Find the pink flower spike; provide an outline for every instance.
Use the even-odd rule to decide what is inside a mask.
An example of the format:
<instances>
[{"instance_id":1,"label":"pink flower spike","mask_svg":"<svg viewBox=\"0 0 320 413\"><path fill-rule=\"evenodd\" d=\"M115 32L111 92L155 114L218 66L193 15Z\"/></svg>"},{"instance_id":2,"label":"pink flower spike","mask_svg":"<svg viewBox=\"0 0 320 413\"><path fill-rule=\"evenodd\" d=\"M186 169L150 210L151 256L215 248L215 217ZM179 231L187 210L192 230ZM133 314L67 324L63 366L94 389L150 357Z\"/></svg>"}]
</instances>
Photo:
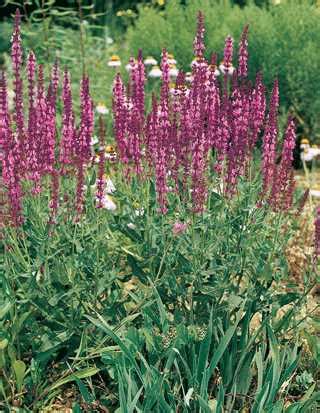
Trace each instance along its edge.
<instances>
[{"instance_id":1,"label":"pink flower spike","mask_svg":"<svg viewBox=\"0 0 320 413\"><path fill-rule=\"evenodd\" d=\"M12 64L14 80L14 95L15 117L16 127L17 131L18 147L18 153L21 158L20 168L24 171L26 170L26 164L25 166L26 156L24 146L24 121L23 98L23 82L21 76L22 58L23 54L21 42L21 33L20 28L21 18L19 9L16 10L15 18L14 29L11 41L12 45L11 52Z\"/></svg>"},{"instance_id":2,"label":"pink flower spike","mask_svg":"<svg viewBox=\"0 0 320 413\"><path fill-rule=\"evenodd\" d=\"M103 203L105 184L105 179L104 175L105 171L105 127L103 119L101 115L100 114L99 121L99 161L97 178L96 185L97 191L96 189L97 208L103 208Z\"/></svg>"},{"instance_id":3,"label":"pink flower spike","mask_svg":"<svg viewBox=\"0 0 320 413\"><path fill-rule=\"evenodd\" d=\"M247 77L248 71L248 39L247 41L249 25L246 25L242 33L242 34L239 47L238 68L238 76L241 77Z\"/></svg>"},{"instance_id":4,"label":"pink flower spike","mask_svg":"<svg viewBox=\"0 0 320 413\"><path fill-rule=\"evenodd\" d=\"M197 30L195 38L193 43L194 51L194 55L198 58L203 58L204 53L205 49L204 40L204 35L205 31L204 24L204 17L203 13L200 11L198 12L197 21Z\"/></svg>"},{"instance_id":5,"label":"pink flower spike","mask_svg":"<svg viewBox=\"0 0 320 413\"><path fill-rule=\"evenodd\" d=\"M231 36L229 35L228 35L225 41L224 56L224 67L228 69L231 65L232 67L233 49L233 40Z\"/></svg>"}]
</instances>

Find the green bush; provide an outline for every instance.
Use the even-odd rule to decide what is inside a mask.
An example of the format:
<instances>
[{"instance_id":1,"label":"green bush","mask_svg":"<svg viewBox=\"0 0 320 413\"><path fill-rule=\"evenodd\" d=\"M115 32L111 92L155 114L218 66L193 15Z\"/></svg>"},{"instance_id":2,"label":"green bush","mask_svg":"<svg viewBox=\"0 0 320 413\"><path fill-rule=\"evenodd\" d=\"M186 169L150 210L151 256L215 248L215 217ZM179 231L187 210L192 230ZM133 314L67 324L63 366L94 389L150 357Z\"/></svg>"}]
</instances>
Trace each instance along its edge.
<instances>
[{"instance_id":1,"label":"green bush","mask_svg":"<svg viewBox=\"0 0 320 413\"><path fill-rule=\"evenodd\" d=\"M252 75L260 68L263 72L266 84L270 87L274 78L279 77L281 100L284 112L290 110L297 116L302 130L314 140L320 137L320 124L318 115L320 110L320 95L318 86L320 81L320 57L317 46L320 42L320 9L307 0L282 2L280 5L263 8L250 4L243 8L233 5L228 1L206 0L187 0L185 6L181 5L179 0L169 0L164 11L160 12L153 8L140 8L139 17L136 21L134 26L129 29L127 35L128 45L130 53L136 54L139 47L143 44L144 53L159 57L163 47L174 53L180 67L190 72L190 63L193 57L191 45L193 41L195 25L194 18L198 10L202 10L206 17L206 43L208 52L217 51L221 60L222 56L224 39L227 34L231 34L237 43L243 27L247 22L250 26L250 34L249 49Z\"/></svg>"}]
</instances>

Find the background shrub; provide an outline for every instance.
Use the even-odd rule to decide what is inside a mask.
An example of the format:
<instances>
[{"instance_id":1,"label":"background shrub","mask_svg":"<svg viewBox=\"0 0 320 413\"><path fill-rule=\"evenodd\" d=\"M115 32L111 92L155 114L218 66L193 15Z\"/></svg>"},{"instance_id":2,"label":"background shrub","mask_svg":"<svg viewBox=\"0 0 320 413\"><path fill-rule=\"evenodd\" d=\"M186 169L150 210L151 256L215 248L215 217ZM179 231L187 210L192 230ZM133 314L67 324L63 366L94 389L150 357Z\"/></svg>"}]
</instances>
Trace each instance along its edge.
<instances>
[{"instance_id":1,"label":"background shrub","mask_svg":"<svg viewBox=\"0 0 320 413\"><path fill-rule=\"evenodd\" d=\"M186 71L190 71L190 63L193 57L191 45L193 40L195 26L194 17L200 8L206 16L206 41L208 54L216 50L221 60L225 35L230 34L238 41L243 27L248 22L250 26L250 34L249 49L252 73L259 69L263 71L266 84L270 87L274 78L278 76L281 93L281 102L284 111L292 111L298 118L301 131L310 135L313 140L319 139L320 125L318 118L320 102L320 96L317 92L320 79L320 56L318 52L318 46L320 39L320 22L319 17L320 9L307 0L284 2L277 6L259 7L251 3L242 8L228 1L206 0L186 0L184 7L179 0L168 0L164 10L160 12L153 8L139 8L139 17L127 33L128 46L130 53L135 54L142 43L144 47L144 53L159 57L162 47L167 47L176 57L180 66Z\"/></svg>"}]
</instances>

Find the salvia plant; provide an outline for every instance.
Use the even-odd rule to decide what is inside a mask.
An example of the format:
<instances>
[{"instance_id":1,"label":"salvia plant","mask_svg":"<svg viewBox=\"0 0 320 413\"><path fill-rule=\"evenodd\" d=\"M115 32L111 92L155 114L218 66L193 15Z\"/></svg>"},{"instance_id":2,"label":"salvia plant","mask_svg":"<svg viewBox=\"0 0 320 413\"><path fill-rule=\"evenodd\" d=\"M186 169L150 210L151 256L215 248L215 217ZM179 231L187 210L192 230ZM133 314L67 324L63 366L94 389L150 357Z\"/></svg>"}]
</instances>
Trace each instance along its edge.
<instances>
[{"instance_id":1,"label":"salvia plant","mask_svg":"<svg viewBox=\"0 0 320 413\"><path fill-rule=\"evenodd\" d=\"M257 75L254 86L246 80L248 69L247 35L248 27L244 29L239 47L238 68L233 67L233 41L230 36L226 38L224 54L224 79L220 84L215 77L216 57L214 53L209 63L204 57L204 28L203 17L200 12L198 19L198 29L194 44L196 62L193 66L191 85L186 84L184 73L179 72L174 89L170 88L169 66L166 49L162 53L162 82L159 102L153 95L151 112L146 114L144 89L146 81L142 53L140 53L136 62L132 58L129 83L126 88L119 74L115 77L113 93L114 130L119 158L124 167L127 180L133 174L139 177L154 174L159 211L166 214L168 207L168 192L179 195L182 202L191 201L193 213L202 213L206 208L209 186L214 180L220 193L229 198L236 195L239 180L258 173L251 166L254 156L254 150L263 128L262 147L262 182L260 204L267 204L275 211L286 211L292 207L294 184L292 164L295 141L294 119L289 118L283 141L281 154L277 152L278 142L278 117L279 97L278 84L275 80L267 116L265 90L261 73ZM58 63L54 65L48 87L44 85L43 66L37 64L32 50L27 57L28 116L25 121L22 69L22 51L20 35L20 15L17 11L12 42L12 58L14 94L14 117L9 114L6 78L3 72L0 79L1 111L2 176L7 189L11 221L15 226L23 222L22 200L24 179L34 184L32 191L35 195L41 191L41 182L44 176L49 175L52 181L52 198L50 204L53 218L58 208L59 181L71 168L77 176L76 209L81 214L83 207L83 193L85 170L92 158L91 143L94 123L92 102L89 89L89 79L84 74L80 88L81 104L80 121L77 126L72 103L70 75L66 69L63 74L61 98L63 109L60 134L57 128L57 97L60 78ZM99 156L100 170L98 186L103 186L104 157Z\"/></svg>"},{"instance_id":2,"label":"salvia plant","mask_svg":"<svg viewBox=\"0 0 320 413\"><path fill-rule=\"evenodd\" d=\"M299 365L300 349L295 340L303 327L297 311L305 301L313 280L312 272L301 293L294 289L288 293L282 289L289 272L284 248L296 229L291 217L300 215L309 195L307 191L296 205L292 164L295 141L294 119L290 116L282 140L278 128L279 89L276 80L268 103L262 76L259 72L253 85L248 79L248 25L244 28L239 47L238 64L234 65L234 45L231 36L226 37L221 80L216 77L216 54L208 62L204 56L204 16L199 11L191 81L180 71L173 88L170 82L168 52L162 51L160 96L145 94L146 78L142 52L130 60L131 69L127 85L117 73L113 85L113 120L115 148L106 147L106 126L101 116L96 126L88 76L84 73L80 86L80 108L74 108L70 73L55 63L46 83L45 69L31 51L26 58L26 88L20 34L20 15L17 11L12 39L12 65L14 97L14 114L9 112L7 79L3 72L0 78L0 135L3 189L7 213L3 216L4 236L4 304L0 309L0 367L3 373L0 384L4 407L25 405L31 412L51 403L62 386L75 383L79 397L73 408L87 411L102 408L120 412L221 412L225 411L280 412L308 412L319 395L312 383L300 400L292 396L290 387ZM320 249L319 213L316 222L316 255ZM92 142L95 125L100 139L95 150ZM57 367L52 378L47 372Z\"/></svg>"},{"instance_id":3,"label":"salvia plant","mask_svg":"<svg viewBox=\"0 0 320 413\"><path fill-rule=\"evenodd\" d=\"M277 120L279 103L278 83L275 81L266 121L266 96L261 74L259 72L254 86L247 81L248 67L247 37L248 27L245 28L239 46L238 68L235 70L232 64L233 56L233 39L229 36L226 40L224 52L224 79L221 85L215 77L216 63L216 55L212 55L211 62L207 62L204 56L204 30L203 17L201 12L198 17L198 29L194 44L194 53L197 61L193 66L191 85L186 85L184 73L179 73L174 90L170 91L169 82L169 67L166 49L162 53L162 83L160 100L153 99L151 112L145 116L144 91L145 79L143 61L140 53L137 63L133 63L129 85L125 88L119 74L115 79L114 92L114 128L120 159L127 169L127 173L134 172L139 176L145 165L150 166L155 176L158 203L161 212L166 214L169 190L179 194L179 183L183 184L183 190L191 193L192 208L195 213L205 211L209 185L215 179L223 195L230 197L236 195L238 180L248 175L253 157L253 152L262 129L265 125L263 136L262 172L263 184L261 194L261 203L268 203L274 211L283 211L291 209L294 186L292 163L295 144L295 133L294 120L289 118L283 142L280 164L277 162L278 126ZM209 178L209 170L213 170L217 173ZM187 195L183 201L189 200Z\"/></svg>"},{"instance_id":4,"label":"salvia plant","mask_svg":"<svg viewBox=\"0 0 320 413\"><path fill-rule=\"evenodd\" d=\"M22 61L23 53L20 34L20 14L17 10L12 41L12 58L14 98L14 116L10 115L8 109L8 97L6 76L2 72L0 80L1 110L2 179L7 189L8 201L11 223L16 226L20 225L23 221L22 201L24 193L22 186L24 180L32 183L31 192L36 196L41 190L41 183L46 175L51 179L52 194L50 205L51 212L50 221L54 221L58 206L59 183L60 177L68 173L71 167L76 173L77 178L76 209L81 214L83 201L83 183L86 166L91 156L91 141L93 130L93 106L89 90L89 80L84 74L80 87L81 105L79 126L76 122L72 101L70 75L66 69L63 75L62 94L62 101L63 107L61 133L57 134L57 117L56 108L59 83L59 68L57 63L53 66L48 88L44 83L44 69L42 65L37 65L35 56L31 50L27 58L28 108L28 116L25 120L23 83L22 72ZM61 137L58 146L57 136Z\"/></svg>"}]
</instances>

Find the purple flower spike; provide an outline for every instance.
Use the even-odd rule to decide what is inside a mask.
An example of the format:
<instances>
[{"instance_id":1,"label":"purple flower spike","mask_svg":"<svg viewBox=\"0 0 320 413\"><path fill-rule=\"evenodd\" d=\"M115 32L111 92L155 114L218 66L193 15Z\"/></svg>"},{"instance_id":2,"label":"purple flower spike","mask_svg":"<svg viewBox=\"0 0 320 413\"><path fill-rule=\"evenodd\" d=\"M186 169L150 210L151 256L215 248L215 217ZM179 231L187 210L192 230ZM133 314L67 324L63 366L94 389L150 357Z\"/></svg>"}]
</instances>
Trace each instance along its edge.
<instances>
[{"instance_id":1,"label":"purple flower spike","mask_svg":"<svg viewBox=\"0 0 320 413\"><path fill-rule=\"evenodd\" d=\"M278 82L277 79L274 83L270 105L269 113L263 139L263 159L262 163L263 181L263 193L267 193L271 186L274 179L275 168L276 152L276 148L278 131L278 127L277 118L278 114L279 98Z\"/></svg>"},{"instance_id":2,"label":"purple flower spike","mask_svg":"<svg viewBox=\"0 0 320 413\"><path fill-rule=\"evenodd\" d=\"M99 159L98 172L96 186L97 190L96 191L97 204L97 208L103 208L103 203L105 183L105 179L104 175L105 169L105 127L104 122L102 116L100 116L99 119Z\"/></svg>"},{"instance_id":3,"label":"purple flower spike","mask_svg":"<svg viewBox=\"0 0 320 413\"><path fill-rule=\"evenodd\" d=\"M76 147L76 154L79 160L86 162L90 161L91 153L91 140L93 131L94 121L93 106L90 94L89 87L89 79L87 76L83 76L81 83L81 90L80 94L81 102L81 118L80 127L78 135L78 139Z\"/></svg>"},{"instance_id":4,"label":"purple flower spike","mask_svg":"<svg viewBox=\"0 0 320 413\"><path fill-rule=\"evenodd\" d=\"M293 151L295 147L296 137L295 130L295 126L293 118L289 118L285 134L281 157L281 161L277 169L274 177L270 200L270 202L274 210L285 210L290 208L292 204L292 197L294 181L292 165L293 159Z\"/></svg>"},{"instance_id":5,"label":"purple flower spike","mask_svg":"<svg viewBox=\"0 0 320 413\"><path fill-rule=\"evenodd\" d=\"M114 132L118 150L120 161L127 165L129 161L127 154L126 132L127 128L127 110L126 103L125 88L120 75L118 73L114 81L113 92L113 102L114 124Z\"/></svg>"},{"instance_id":6,"label":"purple flower spike","mask_svg":"<svg viewBox=\"0 0 320 413\"><path fill-rule=\"evenodd\" d=\"M193 44L194 50L194 54L196 57L201 59L203 57L205 49L204 40L204 35L205 31L204 24L204 17L203 13L200 11L198 12L197 21L197 30L195 38Z\"/></svg>"},{"instance_id":7,"label":"purple flower spike","mask_svg":"<svg viewBox=\"0 0 320 413\"><path fill-rule=\"evenodd\" d=\"M238 66L238 76L243 78L247 77L248 71L248 31L249 27L250 26L246 25L242 33L242 34L239 47Z\"/></svg>"},{"instance_id":8,"label":"purple flower spike","mask_svg":"<svg viewBox=\"0 0 320 413\"><path fill-rule=\"evenodd\" d=\"M15 114L15 118L17 129L17 136L19 144L19 154L21 157L21 162L20 166L24 172L26 169L25 161L24 138L24 121L23 98L23 82L21 76L22 59L23 51L22 53L21 39L20 24L21 18L19 9L16 10L15 18L14 29L11 42L12 44L11 52L12 64L14 80L14 96Z\"/></svg>"},{"instance_id":9,"label":"purple flower spike","mask_svg":"<svg viewBox=\"0 0 320 413\"><path fill-rule=\"evenodd\" d=\"M60 145L60 149L59 160L61 164L63 173L67 172L65 168L73 162L74 155L76 142L75 140L76 134L74 122L74 115L72 105L72 100L71 83L69 71L65 70L63 80L62 94L63 106L62 129L62 136Z\"/></svg>"},{"instance_id":10,"label":"purple flower spike","mask_svg":"<svg viewBox=\"0 0 320 413\"><path fill-rule=\"evenodd\" d=\"M227 70L231 65L232 67L233 49L233 40L231 36L230 35L226 38L225 42L224 55L224 65Z\"/></svg>"},{"instance_id":11,"label":"purple flower spike","mask_svg":"<svg viewBox=\"0 0 320 413\"><path fill-rule=\"evenodd\" d=\"M89 78L84 75L81 82L81 89L80 93L81 103L81 120L76 142L75 149L76 158L77 176L76 199L76 208L78 216L82 213L84 206L84 184L86 164L90 161L91 155L91 142L94 123L93 106L89 89Z\"/></svg>"}]
</instances>

